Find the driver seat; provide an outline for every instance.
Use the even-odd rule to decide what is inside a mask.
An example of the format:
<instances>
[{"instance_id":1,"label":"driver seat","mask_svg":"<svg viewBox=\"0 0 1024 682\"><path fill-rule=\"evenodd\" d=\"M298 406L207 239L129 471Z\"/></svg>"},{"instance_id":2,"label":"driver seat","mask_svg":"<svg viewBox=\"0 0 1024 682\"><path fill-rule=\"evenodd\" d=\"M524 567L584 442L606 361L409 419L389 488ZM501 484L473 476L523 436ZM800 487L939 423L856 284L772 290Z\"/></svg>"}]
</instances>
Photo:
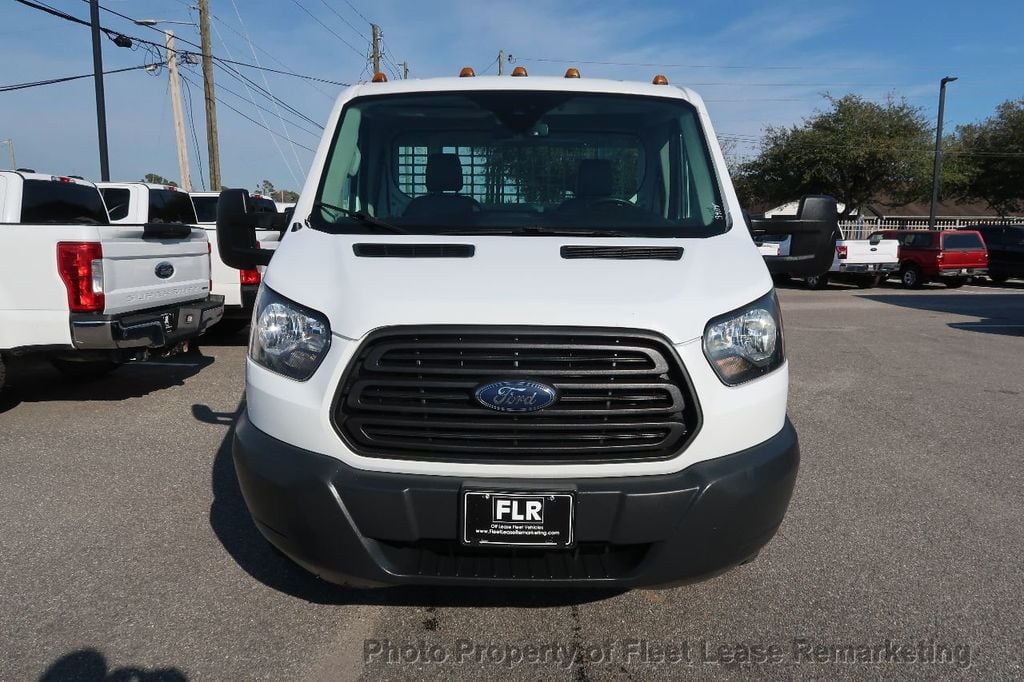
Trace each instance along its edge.
<instances>
[{"instance_id":1,"label":"driver seat","mask_svg":"<svg viewBox=\"0 0 1024 682\"><path fill-rule=\"evenodd\" d=\"M437 153L428 155L426 167L426 186L429 193L415 198L406 206L403 216L415 220L431 220L441 216L460 216L477 210L478 203L469 196L459 194L463 186L463 172L459 155L451 153Z\"/></svg>"},{"instance_id":2,"label":"driver seat","mask_svg":"<svg viewBox=\"0 0 1024 682\"><path fill-rule=\"evenodd\" d=\"M585 209L594 204L596 200L611 197L613 181L611 163L610 159L582 159L579 163L577 173L575 195L561 204L558 210L571 211L577 211Z\"/></svg>"}]
</instances>

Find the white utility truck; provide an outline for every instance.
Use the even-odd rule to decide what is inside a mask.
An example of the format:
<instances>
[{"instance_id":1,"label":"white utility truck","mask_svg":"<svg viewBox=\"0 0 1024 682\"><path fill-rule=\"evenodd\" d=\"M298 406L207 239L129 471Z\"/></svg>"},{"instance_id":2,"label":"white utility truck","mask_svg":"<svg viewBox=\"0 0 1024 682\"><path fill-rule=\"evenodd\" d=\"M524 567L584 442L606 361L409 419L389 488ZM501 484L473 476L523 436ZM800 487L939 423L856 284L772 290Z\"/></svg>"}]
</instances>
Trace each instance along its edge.
<instances>
[{"instance_id":1,"label":"white utility truck","mask_svg":"<svg viewBox=\"0 0 1024 682\"><path fill-rule=\"evenodd\" d=\"M519 67L512 77L463 77L358 84L342 92L332 112L284 240L273 254L257 248L251 202L245 190L223 191L218 206L219 253L234 268L268 264L256 306L246 370L246 402L234 433L233 452L241 490L261 533L286 556L327 580L353 585L644 586L696 580L751 560L781 524L797 477L798 438L786 415L788 376L781 312L768 269L751 240L705 107L698 94L657 77L653 84L583 79L572 69L565 78L532 78ZM751 230L800 234L789 257L803 273L827 270L837 215L833 198L809 197L796 218L751 222Z\"/></svg>"},{"instance_id":2,"label":"white utility truck","mask_svg":"<svg viewBox=\"0 0 1024 682\"><path fill-rule=\"evenodd\" d=\"M75 178L30 172L0 171L0 389L4 382L5 366L31 354L47 358L62 372L77 379L102 376L129 359L174 351L221 319L223 298L210 295L210 246L204 231L179 224L111 225L101 194L93 183Z\"/></svg>"},{"instance_id":3,"label":"white utility truck","mask_svg":"<svg viewBox=\"0 0 1024 682\"><path fill-rule=\"evenodd\" d=\"M218 329L230 332L239 330L249 323L262 274L260 268L235 269L230 267L220 260L216 235L216 215L219 192L191 192L190 196L193 203L198 225L205 229L213 247L213 292L225 296L225 317ZM256 212L272 214L265 217L266 221L257 229L257 238L261 248L272 250L276 248L281 236L280 229L272 225L278 210L274 202L268 200L256 202Z\"/></svg>"}]
</instances>

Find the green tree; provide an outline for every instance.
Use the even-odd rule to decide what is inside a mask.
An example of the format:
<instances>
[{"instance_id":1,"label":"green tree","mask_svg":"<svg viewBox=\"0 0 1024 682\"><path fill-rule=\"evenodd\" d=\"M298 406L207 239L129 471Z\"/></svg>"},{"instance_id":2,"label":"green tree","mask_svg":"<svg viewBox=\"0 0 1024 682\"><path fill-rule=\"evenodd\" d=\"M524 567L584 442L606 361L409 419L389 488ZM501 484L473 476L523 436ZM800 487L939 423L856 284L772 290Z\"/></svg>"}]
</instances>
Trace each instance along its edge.
<instances>
[{"instance_id":1,"label":"green tree","mask_svg":"<svg viewBox=\"0 0 1024 682\"><path fill-rule=\"evenodd\" d=\"M178 187L177 183L158 174L152 173L146 173L141 181L147 183L168 185Z\"/></svg>"},{"instance_id":2,"label":"green tree","mask_svg":"<svg viewBox=\"0 0 1024 682\"><path fill-rule=\"evenodd\" d=\"M831 109L815 113L799 126L766 128L758 157L741 165L734 174L741 199L748 202L780 203L796 199L805 194L829 194L845 205L843 217L885 197L901 202L919 198L924 194L930 180L932 152L929 144L929 127L920 110L901 100L890 99L881 105L854 95L839 98L827 97Z\"/></svg>"},{"instance_id":3,"label":"green tree","mask_svg":"<svg viewBox=\"0 0 1024 682\"><path fill-rule=\"evenodd\" d=\"M1005 101L997 107L995 115L979 123L957 127L956 143L960 154L952 153L953 163L958 172L952 183L952 188L961 198L985 201L990 207L1001 215L1024 211L1024 99Z\"/></svg>"}]
</instances>

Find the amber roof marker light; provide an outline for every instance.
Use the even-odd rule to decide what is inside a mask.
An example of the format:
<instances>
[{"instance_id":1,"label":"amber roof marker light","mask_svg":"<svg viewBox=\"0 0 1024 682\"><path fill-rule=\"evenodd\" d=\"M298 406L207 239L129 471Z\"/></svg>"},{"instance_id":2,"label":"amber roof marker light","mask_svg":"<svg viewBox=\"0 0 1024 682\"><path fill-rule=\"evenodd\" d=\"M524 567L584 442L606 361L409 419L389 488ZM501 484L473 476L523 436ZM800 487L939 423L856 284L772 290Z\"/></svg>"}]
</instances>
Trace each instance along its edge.
<instances>
[{"instance_id":1,"label":"amber roof marker light","mask_svg":"<svg viewBox=\"0 0 1024 682\"><path fill-rule=\"evenodd\" d=\"M579 69L575 67L571 67L566 70L564 77L567 78L581 78L581 75Z\"/></svg>"},{"instance_id":2,"label":"amber roof marker light","mask_svg":"<svg viewBox=\"0 0 1024 682\"><path fill-rule=\"evenodd\" d=\"M527 77L528 73L525 67L521 66L517 66L511 71L511 76L516 77Z\"/></svg>"},{"instance_id":3,"label":"amber roof marker light","mask_svg":"<svg viewBox=\"0 0 1024 682\"><path fill-rule=\"evenodd\" d=\"M473 68L468 66L466 66L461 69L458 76L462 78L467 77L474 77L476 76L475 72Z\"/></svg>"},{"instance_id":4,"label":"amber roof marker light","mask_svg":"<svg viewBox=\"0 0 1024 682\"><path fill-rule=\"evenodd\" d=\"M655 85L668 85L669 83L667 77L661 74L656 74L651 82Z\"/></svg>"},{"instance_id":5,"label":"amber roof marker light","mask_svg":"<svg viewBox=\"0 0 1024 682\"><path fill-rule=\"evenodd\" d=\"M375 72L372 77L371 82L376 83L380 83L388 81L386 74L382 72Z\"/></svg>"}]
</instances>

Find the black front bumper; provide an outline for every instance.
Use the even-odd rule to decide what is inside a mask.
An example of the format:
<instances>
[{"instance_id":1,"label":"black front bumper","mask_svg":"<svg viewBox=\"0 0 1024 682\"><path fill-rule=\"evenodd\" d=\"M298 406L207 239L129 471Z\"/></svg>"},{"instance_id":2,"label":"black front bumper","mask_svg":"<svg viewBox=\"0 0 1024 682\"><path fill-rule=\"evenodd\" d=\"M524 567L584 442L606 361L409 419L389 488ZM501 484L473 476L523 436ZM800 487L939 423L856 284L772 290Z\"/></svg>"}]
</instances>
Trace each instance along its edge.
<instances>
[{"instance_id":1,"label":"black front bumper","mask_svg":"<svg viewBox=\"0 0 1024 682\"><path fill-rule=\"evenodd\" d=\"M750 449L693 465L677 474L597 479L488 479L484 481L445 476L379 473L352 468L336 459L290 446L256 429L243 412L237 424L233 445L236 470L243 495L258 528L271 543L310 572L335 583L363 586L398 584L602 586L638 587L696 581L749 560L772 538L783 518L794 487L799 461L798 437L789 421L776 436ZM569 550L471 548L459 545L459 492L466 486L508 490L574 490L576 495L576 548Z\"/></svg>"},{"instance_id":2,"label":"black front bumper","mask_svg":"<svg viewBox=\"0 0 1024 682\"><path fill-rule=\"evenodd\" d=\"M70 317L71 338L75 348L81 350L100 350L146 348L164 348L197 336L211 326L222 319L224 312L224 296L210 295L204 300L181 303L143 311L116 315L72 313Z\"/></svg>"}]
</instances>

